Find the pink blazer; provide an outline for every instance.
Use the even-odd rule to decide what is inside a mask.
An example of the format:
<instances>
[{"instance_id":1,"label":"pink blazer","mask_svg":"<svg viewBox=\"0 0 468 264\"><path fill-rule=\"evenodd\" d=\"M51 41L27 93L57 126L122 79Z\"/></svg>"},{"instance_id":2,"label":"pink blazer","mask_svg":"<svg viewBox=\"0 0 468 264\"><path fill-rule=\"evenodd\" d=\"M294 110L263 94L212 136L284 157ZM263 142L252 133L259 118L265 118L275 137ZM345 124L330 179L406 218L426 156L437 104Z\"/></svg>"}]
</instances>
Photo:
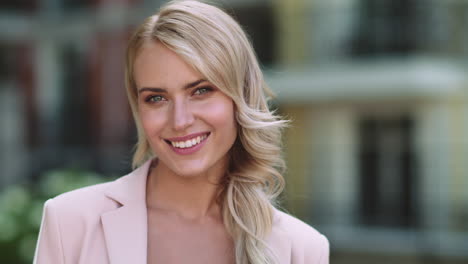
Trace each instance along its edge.
<instances>
[{"instance_id":1,"label":"pink blazer","mask_svg":"<svg viewBox=\"0 0 468 264\"><path fill-rule=\"evenodd\" d=\"M145 194L146 188L146 178L150 163L148 162L131 173L112 182L91 186L66 193L45 202L43 217L34 259L34 263L39 264L99 264L111 263L116 264L147 264L147 215ZM268 245L277 256L279 263L308 264L329 264L329 247L328 240L313 228L293 217L280 211L275 211L275 217L272 231L267 240Z\"/></svg>"}]
</instances>

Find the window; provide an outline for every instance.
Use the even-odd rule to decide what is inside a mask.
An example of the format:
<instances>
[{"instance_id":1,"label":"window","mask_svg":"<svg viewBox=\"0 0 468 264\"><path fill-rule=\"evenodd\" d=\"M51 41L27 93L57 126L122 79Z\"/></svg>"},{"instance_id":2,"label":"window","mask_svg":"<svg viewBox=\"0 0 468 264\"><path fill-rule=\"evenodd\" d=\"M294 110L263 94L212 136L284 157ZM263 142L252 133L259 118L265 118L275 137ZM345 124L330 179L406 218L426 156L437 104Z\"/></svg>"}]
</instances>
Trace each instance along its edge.
<instances>
[{"instance_id":1,"label":"window","mask_svg":"<svg viewBox=\"0 0 468 264\"><path fill-rule=\"evenodd\" d=\"M408 115L390 117L363 117L359 124L360 145L359 152L360 184L360 207L361 223L365 225L376 226L405 227L415 226L416 221L415 208L416 192L415 188L417 179L413 138L414 122Z\"/></svg>"},{"instance_id":2,"label":"window","mask_svg":"<svg viewBox=\"0 0 468 264\"><path fill-rule=\"evenodd\" d=\"M61 99L60 138L63 145L67 147L82 147L91 145L90 123L89 118L90 114L89 109L89 96L87 87L89 86L87 77L87 63L85 54L72 45L65 45L61 50L61 64L64 70L62 79L63 95Z\"/></svg>"},{"instance_id":3,"label":"window","mask_svg":"<svg viewBox=\"0 0 468 264\"><path fill-rule=\"evenodd\" d=\"M235 19L239 22L247 33L254 47L256 53L261 64L266 65L270 65L274 63L275 57L274 58L275 50L275 32L273 12L273 7L265 3L260 3L255 5L237 6L231 9L227 8L226 10L232 14Z\"/></svg>"},{"instance_id":4,"label":"window","mask_svg":"<svg viewBox=\"0 0 468 264\"><path fill-rule=\"evenodd\" d=\"M418 4L419 0L362 0L361 3L360 17L353 47L353 53L358 55L395 54L406 54L415 51L417 42L418 34L415 35L418 16L421 11Z\"/></svg>"},{"instance_id":5,"label":"window","mask_svg":"<svg viewBox=\"0 0 468 264\"><path fill-rule=\"evenodd\" d=\"M1 43L0 41L0 83L11 81L12 77L14 74L14 70L17 66L15 58L15 50L13 45L11 44ZM4 86L0 85L0 89L4 88L2 87Z\"/></svg>"},{"instance_id":6,"label":"window","mask_svg":"<svg viewBox=\"0 0 468 264\"><path fill-rule=\"evenodd\" d=\"M36 9L39 4L39 0L2 0L1 7L4 10L19 12L24 11L32 11Z\"/></svg>"}]
</instances>

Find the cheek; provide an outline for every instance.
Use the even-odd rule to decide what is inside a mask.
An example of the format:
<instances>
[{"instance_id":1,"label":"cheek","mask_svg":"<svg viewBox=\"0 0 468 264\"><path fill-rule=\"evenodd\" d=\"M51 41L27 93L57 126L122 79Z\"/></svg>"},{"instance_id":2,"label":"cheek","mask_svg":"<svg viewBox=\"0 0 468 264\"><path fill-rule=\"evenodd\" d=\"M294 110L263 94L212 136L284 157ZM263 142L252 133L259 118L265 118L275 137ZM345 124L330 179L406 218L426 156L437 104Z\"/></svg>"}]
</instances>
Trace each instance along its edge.
<instances>
[{"instance_id":1,"label":"cheek","mask_svg":"<svg viewBox=\"0 0 468 264\"><path fill-rule=\"evenodd\" d=\"M224 136L232 135L237 133L235 117L234 116L234 108L232 100L225 100L218 103L209 105L204 111L206 119L210 124L218 130L223 131Z\"/></svg>"},{"instance_id":2,"label":"cheek","mask_svg":"<svg viewBox=\"0 0 468 264\"><path fill-rule=\"evenodd\" d=\"M163 127L164 127L165 121L164 114L159 111L155 110L145 109L140 109L139 115L141 123L146 135L149 137L151 137L160 132Z\"/></svg>"}]
</instances>

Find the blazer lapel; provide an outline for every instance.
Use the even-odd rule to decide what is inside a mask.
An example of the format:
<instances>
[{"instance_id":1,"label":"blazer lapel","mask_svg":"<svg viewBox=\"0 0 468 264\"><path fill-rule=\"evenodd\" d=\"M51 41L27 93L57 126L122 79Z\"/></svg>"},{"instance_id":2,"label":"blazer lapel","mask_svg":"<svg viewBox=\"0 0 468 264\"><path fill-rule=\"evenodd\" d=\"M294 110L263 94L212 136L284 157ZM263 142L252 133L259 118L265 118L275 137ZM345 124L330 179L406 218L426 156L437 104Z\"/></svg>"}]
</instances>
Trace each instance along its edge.
<instances>
[{"instance_id":1,"label":"blazer lapel","mask_svg":"<svg viewBox=\"0 0 468 264\"><path fill-rule=\"evenodd\" d=\"M114 210L105 213L101 215L101 219L103 227L109 259L111 264L125 264L129 263L140 264L147 264L147 221L146 198L146 179L151 161L149 161L128 175L121 178L114 182L106 191L106 196L116 201L119 206Z\"/></svg>"}]
</instances>

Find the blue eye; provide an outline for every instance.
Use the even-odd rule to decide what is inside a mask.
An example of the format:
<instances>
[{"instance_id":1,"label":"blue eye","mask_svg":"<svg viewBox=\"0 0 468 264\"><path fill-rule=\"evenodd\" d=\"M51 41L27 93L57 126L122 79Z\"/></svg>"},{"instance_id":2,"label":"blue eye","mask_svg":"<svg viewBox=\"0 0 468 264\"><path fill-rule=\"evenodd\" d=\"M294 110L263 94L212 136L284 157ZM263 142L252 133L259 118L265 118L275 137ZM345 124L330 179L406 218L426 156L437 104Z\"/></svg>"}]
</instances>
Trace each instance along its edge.
<instances>
[{"instance_id":1,"label":"blue eye","mask_svg":"<svg viewBox=\"0 0 468 264\"><path fill-rule=\"evenodd\" d=\"M160 95L150 95L152 96L148 96L145 101L148 102L159 102L164 100L164 97Z\"/></svg>"},{"instance_id":2,"label":"blue eye","mask_svg":"<svg viewBox=\"0 0 468 264\"><path fill-rule=\"evenodd\" d=\"M201 88L197 88L194 93L196 95L200 95L205 94L211 91L213 91L213 88L209 87L199 87Z\"/></svg>"}]
</instances>

